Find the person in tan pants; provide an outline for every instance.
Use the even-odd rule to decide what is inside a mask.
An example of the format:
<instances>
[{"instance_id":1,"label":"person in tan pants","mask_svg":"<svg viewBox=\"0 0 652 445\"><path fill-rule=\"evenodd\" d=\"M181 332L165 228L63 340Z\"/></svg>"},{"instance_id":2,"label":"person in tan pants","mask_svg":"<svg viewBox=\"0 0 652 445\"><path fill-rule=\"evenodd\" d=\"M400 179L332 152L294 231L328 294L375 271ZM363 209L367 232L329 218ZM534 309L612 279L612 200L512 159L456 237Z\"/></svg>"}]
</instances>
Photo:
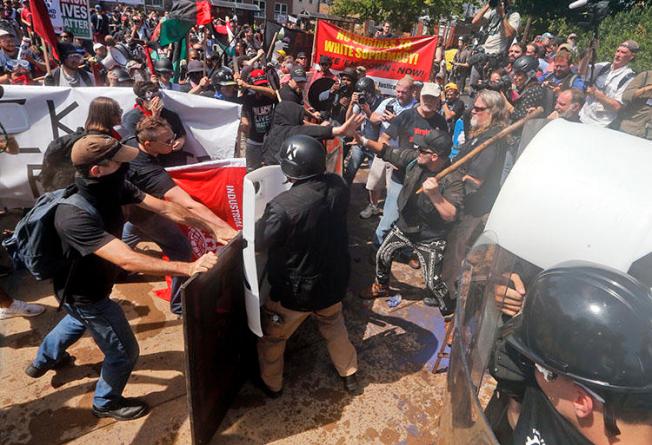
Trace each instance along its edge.
<instances>
[{"instance_id":1,"label":"person in tan pants","mask_svg":"<svg viewBox=\"0 0 652 445\"><path fill-rule=\"evenodd\" d=\"M284 350L287 340L308 316L314 317L318 324L319 331L326 341L331 359L348 392L357 393L357 353L349 338L342 313L342 300L346 293L350 272L350 262L346 214L349 204L349 190L343 179L337 175L325 173L325 151L320 142L306 135L296 135L285 140L280 149L281 169L293 186L287 191L282 193L269 202L263 215L256 225L256 250L268 252L267 272L271 287L270 298L264 305L262 315L264 336L258 342L260 377L259 386L270 398L280 397L283 386Z\"/></svg>"}]
</instances>

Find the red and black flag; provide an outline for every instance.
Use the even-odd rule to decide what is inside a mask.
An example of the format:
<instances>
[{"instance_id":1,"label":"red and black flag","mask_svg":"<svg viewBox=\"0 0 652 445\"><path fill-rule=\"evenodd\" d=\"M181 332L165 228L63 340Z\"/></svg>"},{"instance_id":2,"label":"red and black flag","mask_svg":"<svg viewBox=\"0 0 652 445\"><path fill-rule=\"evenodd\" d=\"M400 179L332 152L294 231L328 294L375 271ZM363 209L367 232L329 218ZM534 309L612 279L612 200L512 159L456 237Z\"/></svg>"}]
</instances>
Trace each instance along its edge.
<instances>
[{"instance_id":1,"label":"red and black flag","mask_svg":"<svg viewBox=\"0 0 652 445\"><path fill-rule=\"evenodd\" d=\"M211 23L211 6L208 0L195 1L189 0L174 0L173 4L167 19L161 22L160 27L159 40L160 46L165 46L171 43L179 41L185 37L190 29L196 25L205 25Z\"/></svg>"}]
</instances>

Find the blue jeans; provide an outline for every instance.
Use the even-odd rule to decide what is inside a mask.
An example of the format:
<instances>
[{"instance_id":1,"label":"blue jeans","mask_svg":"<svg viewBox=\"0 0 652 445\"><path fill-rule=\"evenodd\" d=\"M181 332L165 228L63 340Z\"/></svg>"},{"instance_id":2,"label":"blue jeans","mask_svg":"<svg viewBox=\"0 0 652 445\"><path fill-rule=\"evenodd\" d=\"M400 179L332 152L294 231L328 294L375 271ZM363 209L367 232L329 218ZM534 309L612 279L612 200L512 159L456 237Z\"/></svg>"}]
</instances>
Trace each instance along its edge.
<instances>
[{"instance_id":1,"label":"blue jeans","mask_svg":"<svg viewBox=\"0 0 652 445\"><path fill-rule=\"evenodd\" d=\"M366 149L358 145L353 145L350 152L345 168L343 176L347 183L350 185L353 181L358 170L362 164L365 158L368 158L370 163L374 159L374 154Z\"/></svg>"},{"instance_id":2,"label":"blue jeans","mask_svg":"<svg viewBox=\"0 0 652 445\"><path fill-rule=\"evenodd\" d=\"M380 246L390 230L393 224L397 221L399 216L398 209L398 197L402 189L403 185L391 179L389 184L383 209L383 215L375 232L373 244L377 249Z\"/></svg>"},{"instance_id":3,"label":"blue jeans","mask_svg":"<svg viewBox=\"0 0 652 445\"><path fill-rule=\"evenodd\" d=\"M93 405L99 408L108 408L111 402L119 400L129 377L137 361L139 354L138 344L129 324L121 307L108 297L96 303L76 306L66 304L62 305L67 314L45 338L40 346L32 365L38 368L49 367L61 359L66 349L78 340L88 328L99 348L106 355L102 365L100 377L97 383L93 400Z\"/></svg>"},{"instance_id":4,"label":"blue jeans","mask_svg":"<svg viewBox=\"0 0 652 445\"><path fill-rule=\"evenodd\" d=\"M162 250L164 255L168 257L171 261L180 261L187 262L192 260L192 248L189 241L177 225L177 224L166 218L150 212L146 214L137 213L132 222L132 215L130 215L130 221L125 224L123 229L122 240L132 248L140 241L151 241L156 243ZM170 306L171 312L178 314L182 313L181 295L180 289L187 277L172 277L170 300Z\"/></svg>"}]
</instances>

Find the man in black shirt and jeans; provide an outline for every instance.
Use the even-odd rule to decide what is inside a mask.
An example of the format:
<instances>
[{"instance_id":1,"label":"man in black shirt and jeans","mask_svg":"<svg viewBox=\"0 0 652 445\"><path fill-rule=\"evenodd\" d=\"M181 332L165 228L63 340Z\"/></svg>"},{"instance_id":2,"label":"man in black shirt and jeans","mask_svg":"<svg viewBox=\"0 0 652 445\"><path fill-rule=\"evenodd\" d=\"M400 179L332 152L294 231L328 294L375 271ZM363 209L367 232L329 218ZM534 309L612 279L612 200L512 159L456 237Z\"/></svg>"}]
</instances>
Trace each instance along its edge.
<instances>
[{"instance_id":1,"label":"man in black shirt and jeans","mask_svg":"<svg viewBox=\"0 0 652 445\"><path fill-rule=\"evenodd\" d=\"M237 234L237 232L205 206L195 200L176 184L158 161L158 157L171 152L174 139L174 135L167 122L160 118L146 117L137 125L135 142L140 150L137 157L129 163L127 178L131 183L146 193L158 198L180 205L204 223L199 228L209 227L211 233L219 243L225 244ZM168 219L135 206L129 206L128 221L124 226L122 240L131 247L135 247L140 241L153 241L161 247L163 254L173 261L190 261L192 257L192 248L188 239L176 224ZM186 279L178 276L172 278L170 293L170 312L180 315L182 311L180 287Z\"/></svg>"},{"instance_id":2,"label":"man in black shirt and jeans","mask_svg":"<svg viewBox=\"0 0 652 445\"><path fill-rule=\"evenodd\" d=\"M264 138L271 127L273 113L278 100L273 90L268 87L269 83L263 70L253 70L250 74L250 84L239 79L239 84L247 91L243 99L242 116L242 127L247 132L246 149L246 156L247 170L251 171L260 167L262 163L262 150Z\"/></svg>"},{"instance_id":3,"label":"man in black shirt and jeans","mask_svg":"<svg viewBox=\"0 0 652 445\"><path fill-rule=\"evenodd\" d=\"M166 202L145 194L125 180L126 163L134 159L139 151L135 148L126 146L107 135L88 135L79 139L72 148L71 158L79 173L75 180L77 192L93 209L93 214L72 205L62 204L56 208L54 223L62 243L66 264L53 278L55 294L67 314L43 341L32 364L25 371L32 378L41 377L49 370L70 362L72 357L65 350L77 341L88 329L105 356L93 400L92 413L98 417L110 417L120 420L135 419L146 414L149 406L142 400L125 398L121 395L139 355L138 344L120 305L109 298L119 269L153 275L172 275L189 276L209 269L217 262L214 254L206 254L194 263L169 262L136 253L120 240L124 221L121 205L134 204L164 215L180 223L193 222L178 205Z\"/></svg>"}]
</instances>

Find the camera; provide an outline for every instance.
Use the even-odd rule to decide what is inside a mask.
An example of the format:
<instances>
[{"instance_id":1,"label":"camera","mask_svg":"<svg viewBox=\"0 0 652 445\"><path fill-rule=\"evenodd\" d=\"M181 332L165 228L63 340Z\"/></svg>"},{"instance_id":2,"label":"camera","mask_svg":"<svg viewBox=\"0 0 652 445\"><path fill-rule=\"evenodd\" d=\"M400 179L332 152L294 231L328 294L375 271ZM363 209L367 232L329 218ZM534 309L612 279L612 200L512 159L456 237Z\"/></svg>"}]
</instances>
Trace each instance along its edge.
<instances>
[{"instance_id":1,"label":"camera","mask_svg":"<svg viewBox=\"0 0 652 445\"><path fill-rule=\"evenodd\" d=\"M391 104L389 104L385 107L385 111L389 112L390 113L394 113L394 108L393 104L389 103Z\"/></svg>"},{"instance_id":2,"label":"camera","mask_svg":"<svg viewBox=\"0 0 652 445\"><path fill-rule=\"evenodd\" d=\"M350 89L348 85L341 85L339 89L339 93L340 97L344 97L351 96L353 92L352 89Z\"/></svg>"},{"instance_id":3,"label":"camera","mask_svg":"<svg viewBox=\"0 0 652 445\"><path fill-rule=\"evenodd\" d=\"M498 92L505 92L512 88L512 83L511 78L507 75L504 76L502 76L500 80L496 82L493 82L486 80L479 82L478 84L472 85L472 88L478 91L485 89Z\"/></svg>"},{"instance_id":4,"label":"camera","mask_svg":"<svg viewBox=\"0 0 652 445\"><path fill-rule=\"evenodd\" d=\"M358 96L358 103L361 105L363 105L367 103L366 95L362 94Z\"/></svg>"}]
</instances>

